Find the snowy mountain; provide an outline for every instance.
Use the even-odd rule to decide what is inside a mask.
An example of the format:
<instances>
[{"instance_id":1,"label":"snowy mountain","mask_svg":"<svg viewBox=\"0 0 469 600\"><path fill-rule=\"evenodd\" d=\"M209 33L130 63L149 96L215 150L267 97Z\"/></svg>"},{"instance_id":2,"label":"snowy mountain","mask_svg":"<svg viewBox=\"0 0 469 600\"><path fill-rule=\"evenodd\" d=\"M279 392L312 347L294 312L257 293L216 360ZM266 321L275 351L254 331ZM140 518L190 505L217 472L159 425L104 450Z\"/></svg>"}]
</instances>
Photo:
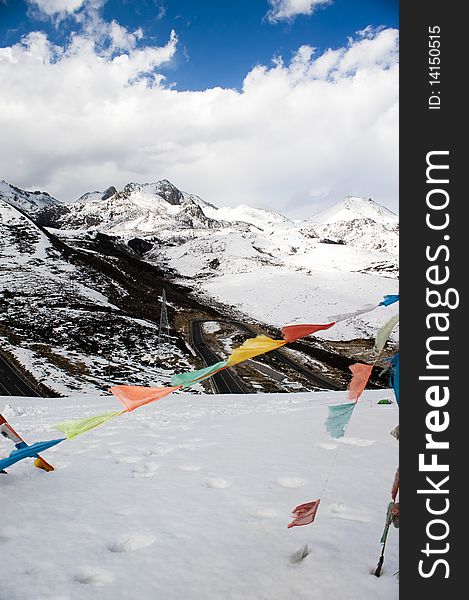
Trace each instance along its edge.
<instances>
[{"instance_id":1,"label":"snowy mountain","mask_svg":"<svg viewBox=\"0 0 469 600\"><path fill-rule=\"evenodd\" d=\"M54 207L43 210L40 217L42 224L57 228L90 231L98 231L109 234L120 235L126 238L134 236L151 236L166 231L171 235L183 229L214 229L229 226L229 223L207 215L204 210L216 211L216 208L194 195L183 193L166 180L143 184L129 183L119 192L112 185L104 192L94 192L86 193L74 202L58 210ZM244 230L250 226L243 224Z\"/></svg>"},{"instance_id":2,"label":"snowy mountain","mask_svg":"<svg viewBox=\"0 0 469 600\"><path fill-rule=\"evenodd\" d=\"M158 333L159 304L162 287L166 289L169 316L184 321L184 315L195 311L208 316L216 316L188 297L187 290L171 284L156 267L139 261L136 254L128 247L114 243L104 236L96 241L94 249L85 251L65 244L4 200L0 199L0 352L7 353L9 360L17 363L45 385L40 391L47 394L51 391L65 394L73 390L88 391L107 390L111 381L132 381L146 385L168 383L174 369L190 370L197 366L181 332L171 329L163 350L156 352Z\"/></svg>"},{"instance_id":3,"label":"snowy mountain","mask_svg":"<svg viewBox=\"0 0 469 600\"><path fill-rule=\"evenodd\" d=\"M295 222L275 212L244 206L218 208L193 194L182 192L166 179L153 183L129 183L119 192L113 185L103 192L88 192L71 204L57 206L52 203L41 211L39 217L41 223L50 227L90 232L94 231L121 236L125 239L142 236L151 241L172 245L218 230L223 239L228 232L238 238L240 234L252 234L253 242L245 248L247 260L253 253L264 254L262 263L272 250L281 261L285 250L271 244L267 237L283 237L290 244L286 251L290 254L303 250L309 253L311 241L316 239L324 243L338 243L384 253L397 254L398 234L398 216L369 199L350 197L330 208L304 221Z\"/></svg>"},{"instance_id":4,"label":"snowy mountain","mask_svg":"<svg viewBox=\"0 0 469 600\"><path fill-rule=\"evenodd\" d=\"M29 214L33 214L46 208L62 204L46 192L36 191L32 192L23 190L12 185L2 180L0 183L0 198Z\"/></svg>"},{"instance_id":5,"label":"snowy mountain","mask_svg":"<svg viewBox=\"0 0 469 600\"><path fill-rule=\"evenodd\" d=\"M193 194L181 191L166 179L152 183L129 183L121 191L110 185L105 191L88 192L72 203L64 204L50 199L44 209L30 211L37 223L77 250L94 251L100 235L109 236L125 250L131 248L148 263L163 271L174 283L187 285L203 304L220 303L242 319L253 319L262 324L279 327L287 322L325 320L339 313L350 312L365 304L379 302L384 294L398 292L398 216L371 200L349 197L329 209L302 221L293 221L275 212L244 206L218 208ZM372 314L346 322L317 335L326 339L347 339L369 337L380 323L381 315Z\"/></svg>"},{"instance_id":6,"label":"snowy mountain","mask_svg":"<svg viewBox=\"0 0 469 600\"><path fill-rule=\"evenodd\" d=\"M333 241L340 241L348 245L397 255L399 240L399 225L397 215L370 199L348 196L341 202L328 209L316 214L304 222L306 227L312 227L317 234L323 238Z\"/></svg>"},{"instance_id":7,"label":"snowy mountain","mask_svg":"<svg viewBox=\"0 0 469 600\"><path fill-rule=\"evenodd\" d=\"M97 232L76 240L69 232L61 239L0 198L0 354L38 393L66 395L77 390L89 393L104 392L113 384L159 385L168 383L175 372L189 371L206 366L194 349L189 330L194 319L210 320L206 333L217 331L210 343L223 359L250 334L233 320L234 312L230 306L224 307L208 297L205 304L202 291L196 284L183 287L177 274L156 257L154 261L142 260L136 250L146 241L135 237L126 244L121 238ZM276 357L268 357L270 371L256 363L243 366L241 376L246 391L306 391L318 389L317 383L304 376L301 365L312 366L341 387L345 387L352 358L344 359L334 348L317 341L313 359L310 351L292 356L301 366L292 370ZM158 344L162 289L166 291L169 332L160 348ZM0 365L0 393L10 390L9 377L4 380ZM195 392L212 389L208 382L193 387ZM372 385L381 385L378 368ZM320 361L316 356L320 350Z\"/></svg>"},{"instance_id":8,"label":"snowy mountain","mask_svg":"<svg viewBox=\"0 0 469 600\"><path fill-rule=\"evenodd\" d=\"M383 225L398 225L398 216L388 209L378 204L371 199L367 199L359 197L347 196L344 200L325 210L319 212L313 215L310 220L316 224L329 224L360 219L367 219Z\"/></svg>"}]
</instances>

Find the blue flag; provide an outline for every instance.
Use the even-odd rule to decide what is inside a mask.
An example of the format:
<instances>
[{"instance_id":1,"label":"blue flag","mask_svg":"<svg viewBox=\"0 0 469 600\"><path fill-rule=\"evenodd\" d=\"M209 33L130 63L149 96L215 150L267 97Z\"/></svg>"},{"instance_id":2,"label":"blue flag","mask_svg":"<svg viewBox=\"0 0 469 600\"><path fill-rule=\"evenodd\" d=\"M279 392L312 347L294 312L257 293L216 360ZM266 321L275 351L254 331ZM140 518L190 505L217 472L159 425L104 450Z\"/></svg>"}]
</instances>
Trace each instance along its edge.
<instances>
[{"instance_id":1,"label":"blue flag","mask_svg":"<svg viewBox=\"0 0 469 600\"><path fill-rule=\"evenodd\" d=\"M384 305L384 306L388 306L394 303L399 301L399 295L385 295L383 301L379 303L379 306Z\"/></svg>"},{"instance_id":2,"label":"blue flag","mask_svg":"<svg viewBox=\"0 0 469 600\"><path fill-rule=\"evenodd\" d=\"M41 452L65 440L65 438L39 442L30 445L25 445L12 451L9 457L0 460L0 471L27 457L36 457Z\"/></svg>"},{"instance_id":3,"label":"blue flag","mask_svg":"<svg viewBox=\"0 0 469 600\"><path fill-rule=\"evenodd\" d=\"M391 362L390 377L390 384L394 391L397 402L399 406L400 377L400 364L399 351L391 358L390 364Z\"/></svg>"}]
</instances>

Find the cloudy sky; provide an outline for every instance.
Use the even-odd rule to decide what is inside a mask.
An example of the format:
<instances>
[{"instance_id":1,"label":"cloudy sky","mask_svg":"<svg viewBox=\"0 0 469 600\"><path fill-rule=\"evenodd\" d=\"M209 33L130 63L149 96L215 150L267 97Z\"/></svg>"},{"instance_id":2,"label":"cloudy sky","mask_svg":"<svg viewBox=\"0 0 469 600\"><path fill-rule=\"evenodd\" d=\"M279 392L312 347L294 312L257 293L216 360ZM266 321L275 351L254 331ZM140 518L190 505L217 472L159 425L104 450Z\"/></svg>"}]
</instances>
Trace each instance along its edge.
<instances>
[{"instance_id":1,"label":"cloudy sky","mask_svg":"<svg viewBox=\"0 0 469 600\"><path fill-rule=\"evenodd\" d=\"M292 217L305 217L351 194L368 197L398 212L398 0L206 0L0 0L0 178L21 188L44 190L67 202L88 191L167 178L179 188L197 194L219 206L244 204L276 210Z\"/></svg>"}]
</instances>

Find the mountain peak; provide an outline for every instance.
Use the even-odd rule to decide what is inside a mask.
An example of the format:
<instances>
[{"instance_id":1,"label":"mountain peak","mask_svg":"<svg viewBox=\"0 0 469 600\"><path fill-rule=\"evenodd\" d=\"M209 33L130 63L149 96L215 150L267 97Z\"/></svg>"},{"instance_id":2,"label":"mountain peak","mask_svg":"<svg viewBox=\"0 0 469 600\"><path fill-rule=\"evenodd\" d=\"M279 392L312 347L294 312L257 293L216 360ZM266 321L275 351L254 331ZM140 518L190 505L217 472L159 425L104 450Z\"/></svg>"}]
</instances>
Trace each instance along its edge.
<instances>
[{"instance_id":1,"label":"mountain peak","mask_svg":"<svg viewBox=\"0 0 469 600\"><path fill-rule=\"evenodd\" d=\"M52 197L49 193L37 190L35 191L29 191L21 189L1 179L0 184L0 198L2 198L15 207L28 213L33 213L44 208L61 204L61 202Z\"/></svg>"},{"instance_id":2,"label":"mountain peak","mask_svg":"<svg viewBox=\"0 0 469 600\"><path fill-rule=\"evenodd\" d=\"M122 191L122 195L129 197L140 194L148 197L152 195L154 196L158 196L167 202L172 205L180 205L184 199L183 193L167 179L163 179L152 183L145 183L141 184L132 182L125 185Z\"/></svg>"},{"instance_id":3,"label":"mountain peak","mask_svg":"<svg viewBox=\"0 0 469 600\"><path fill-rule=\"evenodd\" d=\"M388 209L369 198L358 197L349 195L342 201L325 210L319 212L312 216L310 221L317 224L330 224L340 222L349 222L358 219L367 219L381 224L394 225L398 224L398 216Z\"/></svg>"},{"instance_id":4,"label":"mountain peak","mask_svg":"<svg viewBox=\"0 0 469 600\"><path fill-rule=\"evenodd\" d=\"M106 200L116 194L117 192L116 188L113 186L111 186L107 188L103 194L101 199L104 200Z\"/></svg>"}]
</instances>

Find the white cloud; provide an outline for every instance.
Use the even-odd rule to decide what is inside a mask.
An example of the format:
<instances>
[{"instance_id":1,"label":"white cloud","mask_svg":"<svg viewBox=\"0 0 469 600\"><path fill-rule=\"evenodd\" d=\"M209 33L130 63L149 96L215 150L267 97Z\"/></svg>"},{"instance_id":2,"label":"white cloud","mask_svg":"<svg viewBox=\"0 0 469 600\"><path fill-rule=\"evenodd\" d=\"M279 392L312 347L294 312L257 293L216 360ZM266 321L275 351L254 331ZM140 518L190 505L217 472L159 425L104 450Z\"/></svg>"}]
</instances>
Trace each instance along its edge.
<instances>
[{"instance_id":1,"label":"white cloud","mask_svg":"<svg viewBox=\"0 0 469 600\"><path fill-rule=\"evenodd\" d=\"M194 192L219 205L244 203L286 212L294 216L306 216L325 204L342 199L347 194L364 195L397 209L398 74L397 53L398 31L387 29L349 41L347 46L318 55L312 47L303 45L288 64L279 59L271 66L258 66L246 74L242 91L221 88L180 92L167 84L159 68L173 59L177 46L176 33L161 47L146 47L136 43L142 32L130 32L116 23L87 20L65 49L52 45L44 33L33 32L14 45L0 50L0 129L4 142L0 147L1 178L23 188L46 190L60 199L71 200L90 190L167 178L186 191Z\"/></svg>"},{"instance_id":2,"label":"white cloud","mask_svg":"<svg viewBox=\"0 0 469 600\"><path fill-rule=\"evenodd\" d=\"M299 15L312 15L318 6L324 6L332 3L333 0L268 0L269 5L271 7L267 14L268 20L273 23L283 20L292 20Z\"/></svg>"},{"instance_id":3,"label":"white cloud","mask_svg":"<svg viewBox=\"0 0 469 600\"><path fill-rule=\"evenodd\" d=\"M85 4L86 0L28 0L29 4L37 7L40 11L49 16L68 13L71 14L78 10Z\"/></svg>"}]
</instances>

